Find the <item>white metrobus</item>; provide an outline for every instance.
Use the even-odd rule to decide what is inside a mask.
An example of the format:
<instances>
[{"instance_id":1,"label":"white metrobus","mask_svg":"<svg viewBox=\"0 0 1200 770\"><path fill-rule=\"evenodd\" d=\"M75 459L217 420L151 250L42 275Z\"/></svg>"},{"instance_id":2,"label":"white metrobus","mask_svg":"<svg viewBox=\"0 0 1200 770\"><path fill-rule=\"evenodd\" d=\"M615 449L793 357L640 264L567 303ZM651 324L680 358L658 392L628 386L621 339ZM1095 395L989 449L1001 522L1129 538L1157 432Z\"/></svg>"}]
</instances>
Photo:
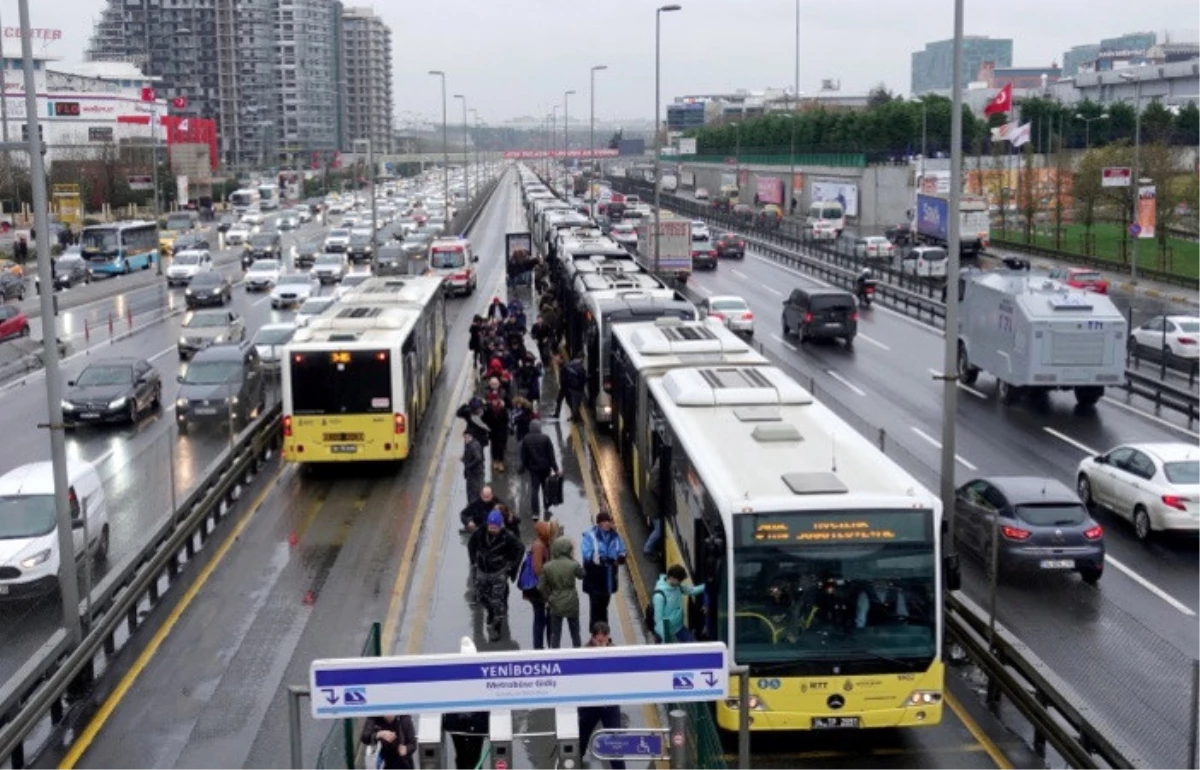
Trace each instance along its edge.
<instances>
[{"instance_id":1,"label":"white metrobus","mask_svg":"<svg viewBox=\"0 0 1200 770\"><path fill-rule=\"evenodd\" d=\"M940 723L943 706L943 568L951 589L957 584L957 563L941 560L942 511L939 499L776 366L715 364L677 368L645 377L643 407L624 399L622 420L631 420L639 459L632 467L641 504L661 520L667 564L685 565L694 583L706 586L704 597L689 602L688 626L702 638L725 642L735 663L750 667L751 730L913 727ZM719 727L737 730L739 701L733 692L714 706Z\"/></svg>"},{"instance_id":2,"label":"white metrobus","mask_svg":"<svg viewBox=\"0 0 1200 770\"><path fill-rule=\"evenodd\" d=\"M443 287L444 280L438 275L415 275L399 277L377 277L369 278L343 296L338 303L342 305L390 305L424 310L429 308L422 321L429 327L425 331L432 341L430 352L433 358L429 373L432 378L425 385L430 389L422 394L422 401L430 397L433 383L443 367L447 349L446 304Z\"/></svg>"}]
</instances>

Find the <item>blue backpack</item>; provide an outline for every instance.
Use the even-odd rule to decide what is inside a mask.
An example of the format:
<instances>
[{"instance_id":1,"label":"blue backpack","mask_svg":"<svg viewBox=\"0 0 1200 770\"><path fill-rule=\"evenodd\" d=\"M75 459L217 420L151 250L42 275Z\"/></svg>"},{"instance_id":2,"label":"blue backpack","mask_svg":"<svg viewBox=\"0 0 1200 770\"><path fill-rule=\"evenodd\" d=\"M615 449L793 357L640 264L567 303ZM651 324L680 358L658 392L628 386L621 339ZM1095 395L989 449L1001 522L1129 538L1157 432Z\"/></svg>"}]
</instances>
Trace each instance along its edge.
<instances>
[{"instance_id":1,"label":"blue backpack","mask_svg":"<svg viewBox=\"0 0 1200 770\"><path fill-rule=\"evenodd\" d=\"M538 583L538 579L535 573L532 558L532 545L527 549L519 571L516 583L519 590L524 591L528 591L536 589Z\"/></svg>"}]
</instances>

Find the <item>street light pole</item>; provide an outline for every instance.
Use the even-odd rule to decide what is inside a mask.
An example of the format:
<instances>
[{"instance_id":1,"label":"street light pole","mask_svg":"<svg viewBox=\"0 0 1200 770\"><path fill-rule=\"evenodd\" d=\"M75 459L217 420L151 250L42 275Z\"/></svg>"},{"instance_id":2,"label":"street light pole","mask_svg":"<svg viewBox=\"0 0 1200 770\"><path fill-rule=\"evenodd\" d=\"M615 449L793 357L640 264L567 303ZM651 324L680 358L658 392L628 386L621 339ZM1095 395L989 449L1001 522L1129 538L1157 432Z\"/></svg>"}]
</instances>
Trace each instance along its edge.
<instances>
[{"instance_id":1,"label":"street light pole","mask_svg":"<svg viewBox=\"0 0 1200 770\"><path fill-rule=\"evenodd\" d=\"M481 190L482 178L479 144L478 139L473 143L474 147L475 161L475 187L477 194ZM477 110L471 107L470 112L474 120L476 131L475 137L479 136L480 123Z\"/></svg>"},{"instance_id":2,"label":"street light pole","mask_svg":"<svg viewBox=\"0 0 1200 770\"><path fill-rule=\"evenodd\" d=\"M593 173L595 172L598 166L595 156L595 75L597 71L602 71L607 69L607 65L597 65L590 68L590 108L589 131L589 163L592 167Z\"/></svg>"},{"instance_id":3,"label":"street light pole","mask_svg":"<svg viewBox=\"0 0 1200 770\"><path fill-rule=\"evenodd\" d=\"M654 239L653 272L657 276L660 268L661 236L660 228L661 186L661 136L660 125L661 105L661 15L665 12L681 11L681 6L677 4L669 4L656 8L655 41L655 102L654 125L654 192L653 233Z\"/></svg>"},{"instance_id":4,"label":"street light pole","mask_svg":"<svg viewBox=\"0 0 1200 770\"><path fill-rule=\"evenodd\" d=\"M1109 114L1106 112L1094 117L1086 117L1078 112L1075 116L1075 118L1081 120L1085 123L1085 151L1090 151L1090 127L1091 123L1100 120L1109 118Z\"/></svg>"},{"instance_id":5,"label":"street light pole","mask_svg":"<svg viewBox=\"0 0 1200 770\"><path fill-rule=\"evenodd\" d=\"M800 0L795 1L795 46L793 96L794 103L789 115L790 133L790 176L788 187L791 192L791 200L787 210L791 213L798 204L797 193L795 188L796 172L795 146L797 115L799 92L800 52Z\"/></svg>"},{"instance_id":6,"label":"street light pole","mask_svg":"<svg viewBox=\"0 0 1200 770\"><path fill-rule=\"evenodd\" d=\"M569 106L569 96L577 94L575 90L564 91L564 166L566 163L566 159L569 154L569 114L568 110Z\"/></svg>"},{"instance_id":7,"label":"street light pole","mask_svg":"<svg viewBox=\"0 0 1200 770\"><path fill-rule=\"evenodd\" d=\"M442 105L443 153L443 182L444 194L443 209L449 223L449 209L450 205L449 186L448 130L447 115L446 75L444 71L436 70L430 70L428 74L441 77Z\"/></svg>"},{"instance_id":8,"label":"street light pole","mask_svg":"<svg viewBox=\"0 0 1200 770\"><path fill-rule=\"evenodd\" d=\"M469 158L467 147L468 138L467 115L467 101L465 95L455 93L454 98L461 101L462 105L463 126L463 144L464 176L465 194L467 202L471 200L471 189L469 173L470 169Z\"/></svg>"},{"instance_id":9,"label":"street light pole","mask_svg":"<svg viewBox=\"0 0 1200 770\"><path fill-rule=\"evenodd\" d=\"M1126 81L1135 80L1135 139L1131 191L1132 200L1131 215L1131 223L1137 221L1138 212L1140 177L1141 98L1142 84L1141 69L1146 65L1141 65L1136 75L1130 72L1120 72L1120 77ZM1140 234L1131 238L1131 281L1136 283L1138 279L1138 242L1140 238Z\"/></svg>"},{"instance_id":10,"label":"street light pole","mask_svg":"<svg viewBox=\"0 0 1200 770\"><path fill-rule=\"evenodd\" d=\"M548 175L550 176L551 186L553 190L554 179L556 175L554 165L554 160L553 156L556 150L557 116L558 105L552 105L550 132L550 156L548 166Z\"/></svg>"}]
</instances>

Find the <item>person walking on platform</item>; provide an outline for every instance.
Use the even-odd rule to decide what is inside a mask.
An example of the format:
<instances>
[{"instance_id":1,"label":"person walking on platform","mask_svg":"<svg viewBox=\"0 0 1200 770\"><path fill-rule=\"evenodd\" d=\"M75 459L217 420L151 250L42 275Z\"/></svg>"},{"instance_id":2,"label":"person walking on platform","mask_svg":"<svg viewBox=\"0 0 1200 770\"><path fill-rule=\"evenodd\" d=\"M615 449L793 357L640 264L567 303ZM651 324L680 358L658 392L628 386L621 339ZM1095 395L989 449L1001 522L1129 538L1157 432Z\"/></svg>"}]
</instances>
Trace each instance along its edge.
<instances>
[{"instance_id":1,"label":"person walking on platform","mask_svg":"<svg viewBox=\"0 0 1200 770\"><path fill-rule=\"evenodd\" d=\"M513 534L519 541L521 540L520 519L518 515L507 505L503 503L498 503L493 509L500 512L502 516L505 529Z\"/></svg>"},{"instance_id":2,"label":"person walking on platform","mask_svg":"<svg viewBox=\"0 0 1200 770\"><path fill-rule=\"evenodd\" d=\"M483 449L489 445L490 430L483 419L484 403L481 398L474 397L467 403L460 406L456 412L456 416L464 420L466 424L466 431L471 433Z\"/></svg>"},{"instance_id":3,"label":"person walking on platform","mask_svg":"<svg viewBox=\"0 0 1200 770\"><path fill-rule=\"evenodd\" d=\"M493 297L487 311L487 317L489 321L502 321L507 317L508 311L504 302L498 297Z\"/></svg>"},{"instance_id":4,"label":"person walking on platform","mask_svg":"<svg viewBox=\"0 0 1200 770\"><path fill-rule=\"evenodd\" d=\"M483 419L489 430L492 464L493 471L501 473L505 472L505 461L510 425L510 410L508 400L499 389L499 381L493 378L496 388L489 388L485 401Z\"/></svg>"},{"instance_id":5,"label":"person walking on platform","mask_svg":"<svg viewBox=\"0 0 1200 770\"><path fill-rule=\"evenodd\" d=\"M561 472L552 440L544 434L541 420L531 420L529 424L529 433L520 444L519 452L521 466L529 473L530 491L530 514L536 520L541 516L541 495L547 479L552 475ZM546 516L549 517L550 506L546 505Z\"/></svg>"},{"instance_id":6,"label":"person walking on platform","mask_svg":"<svg viewBox=\"0 0 1200 770\"><path fill-rule=\"evenodd\" d=\"M519 396L513 399L513 405L510 414L511 427L519 447L529 432L529 428L535 417L536 412L532 402L526 398Z\"/></svg>"},{"instance_id":7,"label":"person walking on platform","mask_svg":"<svg viewBox=\"0 0 1200 770\"><path fill-rule=\"evenodd\" d=\"M492 486L484 485L480 490L478 496L470 501L460 512L460 519L463 525L462 533L470 534L485 527L488 515L495 507L503 501L496 497Z\"/></svg>"},{"instance_id":8,"label":"person walking on platform","mask_svg":"<svg viewBox=\"0 0 1200 770\"><path fill-rule=\"evenodd\" d=\"M654 615L654 632L657 643L686 642L693 642L697 640L685 623L683 596L695 597L704 593L704 585L694 586L683 586L684 581L688 579L687 570L681 565L675 564L660 576L654 588L652 603Z\"/></svg>"},{"instance_id":9,"label":"person walking on platform","mask_svg":"<svg viewBox=\"0 0 1200 770\"><path fill-rule=\"evenodd\" d=\"M536 537L529 549L528 556L535 579L540 580L544 567L550 559L550 546L562 531L557 522L545 521L538 521L534 526ZM523 592L523 598L530 602L533 613L533 649L545 649L548 627L547 608L545 599L536 586Z\"/></svg>"},{"instance_id":10,"label":"person walking on platform","mask_svg":"<svg viewBox=\"0 0 1200 770\"><path fill-rule=\"evenodd\" d=\"M576 582L584 577L583 567L573 558L574 548L569 538L560 536L550 546L551 559L544 567L538 583L538 590L546 600L548 613L549 647L555 649L561 647L563 621L567 623L574 647L581 647L581 639L579 615L580 609L579 595Z\"/></svg>"},{"instance_id":11,"label":"person walking on platform","mask_svg":"<svg viewBox=\"0 0 1200 770\"><path fill-rule=\"evenodd\" d=\"M417 749L417 740L415 728L411 717L406 715L368 717L364 725L360 740L364 745L371 746L378 744L377 763L373 766L389 770L409 770L415 767L415 756Z\"/></svg>"},{"instance_id":12,"label":"person walking on platform","mask_svg":"<svg viewBox=\"0 0 1200 770\"><path fill-rule=\"evenodd\" d=\"M468 543L469 559L475 570L475 584L477 596L485 609L489 642L500 640L502 626L507 618L509 581L515 579L523 554L523 548L519 539L506 529L502 513L494 510L488 514L485 527L474 532Z\"/></svg>"},{"instance_id":13,"label":"person walking on platform","mask_svg":"<svg viewBox=\"0 0 1200 770\"><path fill-rule=\"evenodd\" d=\"M485 483L486 467L486 462L482 445L477 441L471 431L467 430L463 433L464 445L462 459L464 476L468 501L478 499Z\"/></svg>"},{"instance_id":14,"label":"person walking on platform","mask_svg":"<svg viewBox=\"0 0 1200 770\"><path fill-rule=\"evenodd\" d=\"M543 368L550 367L552 353L551 342L554 332L545 319L544 315L539 313L535 322L531 328L530 333L537 347L540 360Z\"/></svg>"},{"instance_id":15,"label":"person walking on platform","mask_svg":"<svg viewBox=\"0 0 1200 770\"><path fill-rule=\"evenodd\" d=\"M582 355L578 355L559 370L559 389L554 416L559 418L563 402L565 399L571 410L570 421L578 421L582 419L582 406L587 376L583 362Z\"/></svg>"},{"instance_id":16,"label":"person walking on platform","mask_svg":"<svg viewBox=\"0 0 1200 770\"><path fill-rule=\"evenodd\" d=\"M622 538L615 528L612 515L607 511L600 511L596 517L596 524L582 535L581 554L585 572L583 588L589 599L589 627L608 622L608 608L611 597L618 589L619 566L626 562L626 549Z\"/></svg>"},{"instance_id":17,"label":"person walking on platform","mask_svg":"<svg viewBox=\"0 0 1200 770\"><path fill-rule=\"evenodd\" d=\"M598 726L607 729L622 729L620 706L613 705L579 707L578 712L579 734L581 750L586 752L593 734ZM590 637L585 647L612 647L611 630L607 622L594 622L590 628ZM609 763L609 767L615 770L625 770L626 764L621 760L614 760Z\"/></svg>"}]
</instances>

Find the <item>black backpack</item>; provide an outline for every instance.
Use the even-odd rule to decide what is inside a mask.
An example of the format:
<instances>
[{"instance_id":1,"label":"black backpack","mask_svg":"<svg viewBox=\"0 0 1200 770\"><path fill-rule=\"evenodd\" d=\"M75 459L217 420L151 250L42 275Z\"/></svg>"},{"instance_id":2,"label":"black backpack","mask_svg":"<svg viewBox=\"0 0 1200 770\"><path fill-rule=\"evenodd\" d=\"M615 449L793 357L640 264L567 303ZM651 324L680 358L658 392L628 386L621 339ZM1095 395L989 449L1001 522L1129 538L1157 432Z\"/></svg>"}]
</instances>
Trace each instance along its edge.
<instances>
[{"instance_id":1,"label":"black backpack","mask_svg":"<svg viewBox=\"0 0 1200 770\"><path fill-rule=\"evenodd\" d=\"M654 595L663 595L665 600L665 593L661 590L655 590L652 595L650 600L644 608L644 622L646 630L652 634L657 633L656 628L656 621L654 607Z\"/></svg>"}]
</instances>

